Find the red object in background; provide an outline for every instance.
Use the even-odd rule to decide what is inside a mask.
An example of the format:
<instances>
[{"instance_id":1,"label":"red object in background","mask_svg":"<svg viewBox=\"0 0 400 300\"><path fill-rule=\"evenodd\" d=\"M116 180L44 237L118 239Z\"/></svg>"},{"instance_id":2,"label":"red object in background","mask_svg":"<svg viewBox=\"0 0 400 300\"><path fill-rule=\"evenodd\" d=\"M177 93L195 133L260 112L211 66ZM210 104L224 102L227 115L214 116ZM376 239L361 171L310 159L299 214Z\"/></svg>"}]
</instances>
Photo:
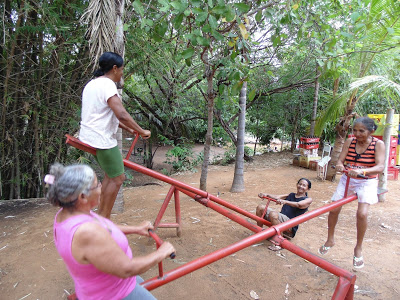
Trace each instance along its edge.
<instances>
[{"instance_id":1,"label":"red object in background","mask_svg":"<svg viewBox=\"0 0 400 300\"><path fill-rule=\"evenodd\" d=\"M298 145L301 147L299 148L310 149L318 149L319 147L319 143L314 143L312 144L302 144Z\"/></svg>"},{"instance_id":2,"label":"red object in background","mask_svg":"<svg viewBox=\"0 0 400 300\"><path fill-rule=\"evenodd\" d=\"M398 180L399 169L398 168L390 167L388 168L387 179L390 180Z\"/></svg>"},{"instance_id":3,"label":"red object in background","mask_svg":"<svg viewBox=\"0 0 400 300\"><path fill-rule=\"evenodd\" d=\"M315 137L310 138L302 137L300 139L301 143L319 143L320 139L321 138Z\"/></svg>"},{"instance_id":4,"label":"red object in background","mask_svg":"<svg viewBox=\"0 0 400 300\"><path fill-rule=\"evenodd\" d=\"M390 139L390 145L391 149L393 147L397 147L398 143L398 137L396 136L391 136ZM383 136L377 136L373 135L373 137L375 137L379 139L379 140L383 140Z\"/></svg>"},{"instance_id":5,"label":"red object in background","mask_svg":"<svg viewBox=\"0 0 400 300\"><path fill-rule=\"evenodd\" d=\"M389 169L391 167L395 167L396 165L396 155L389 155L388 165Z\"/></svg>"},{"instance_id":6,"label":"red object in background","mask_svg":"<svg viewBox=\"0 0 400 300\"><path fill-rule=\"evenodd\" d=\"M391 147L389 150L389 155L391 156L395 156L397 152L397 148L395 147Z\"/></svg>"}]
</instances>

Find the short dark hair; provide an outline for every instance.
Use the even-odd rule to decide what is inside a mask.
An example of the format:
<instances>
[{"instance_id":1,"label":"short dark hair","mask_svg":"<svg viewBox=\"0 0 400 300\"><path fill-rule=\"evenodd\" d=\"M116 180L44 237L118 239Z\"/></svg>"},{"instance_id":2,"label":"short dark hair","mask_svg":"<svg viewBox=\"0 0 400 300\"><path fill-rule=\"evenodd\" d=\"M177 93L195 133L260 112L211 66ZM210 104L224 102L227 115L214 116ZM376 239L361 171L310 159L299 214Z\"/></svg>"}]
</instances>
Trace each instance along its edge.
<instances>
[{"instance_id":1,"label":"short dark hair","mask_svg":"<svg viewBox=\"0 0 400 300\"><path fill-rule=\"evenodd\" d=\"M99 64L100 68L96 70L93 74L96 77L102 76L112 69L115 64L119 69L124 63L123 59L119 54L112 52L104 52L99 59Z\"/></svg>"},{"instance_id":2,"label":"short dark hair","mask_svg":"<svg viewBox=\"0 0 400 300\"><path fill-rule=\"evenodd\" d=\"M368 131L372 132L376 130L378 126L376 124L374 120L375 119L370 118L366 116L365 117L361 117L356 119L353 124L353 128L355 124L359 123L363 124Z\"/></svg>"},{"instance_id":3,"label":"short dark hair","mask_svg":"<svg viewBox=\"0 0 400 300\"><path fill-rule=\"evenodd\" d=\"M297 183L300 183L301 180L305 180L308 184L308 188L311 189L311 181L305 178L300 178Z\"/></svg>"}]
</instances>

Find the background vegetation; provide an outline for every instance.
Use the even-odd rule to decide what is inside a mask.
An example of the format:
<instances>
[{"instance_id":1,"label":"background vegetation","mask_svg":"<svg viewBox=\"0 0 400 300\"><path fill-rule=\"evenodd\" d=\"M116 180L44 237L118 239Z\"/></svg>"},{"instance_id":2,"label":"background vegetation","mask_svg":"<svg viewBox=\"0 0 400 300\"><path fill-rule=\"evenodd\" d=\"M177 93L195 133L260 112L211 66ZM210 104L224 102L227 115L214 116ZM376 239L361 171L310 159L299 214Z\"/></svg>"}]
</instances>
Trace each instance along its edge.
<instances>
[{"instance_id":1,"label":"background vegetation","mask_svg":"<svg viewBox=\"0 0 400 300\"><path fill-rule=\"evenodd\" d=\"M178 146L170 155L182 158L179 164L185 165L186 143L229 143L236 146L239 121L239 92L247 87L245 107L246 132L253 134L260 143L267 144L274 137L295 141L299 137L314 132L327 140L338 143L336 150L340 152L340 141L354 114L385 113L389 106L397 109L400 55L400 2L395 0L352 0L346 1L324 0L319 1L193 0L176 1L164 0L131 1L125 0L123 22L126 67L123 99L126 107L140 124L152 130L152 142L168 141ZM90 79L96 57L89 51L94 39L85 33L90 26L102 28L115 25L112 7L117 1L4 0L0 5L2 29L0 33L0 95L2 95L0 132L1 182L0 199L34 198L43 196L42 178L54 160L66 163L78 160L81 154L65 144L64 134L74 134L79 130L80 110L80 96L84 85ZM83 13L95 4L109 3L101 24L91 24ZM367 79L355 89L349 86L359 78ZM342 136L338 135L338 124L343 125ZM380 80L373 79L372 75L379 76Z\"/></svg>"}]
</instances>

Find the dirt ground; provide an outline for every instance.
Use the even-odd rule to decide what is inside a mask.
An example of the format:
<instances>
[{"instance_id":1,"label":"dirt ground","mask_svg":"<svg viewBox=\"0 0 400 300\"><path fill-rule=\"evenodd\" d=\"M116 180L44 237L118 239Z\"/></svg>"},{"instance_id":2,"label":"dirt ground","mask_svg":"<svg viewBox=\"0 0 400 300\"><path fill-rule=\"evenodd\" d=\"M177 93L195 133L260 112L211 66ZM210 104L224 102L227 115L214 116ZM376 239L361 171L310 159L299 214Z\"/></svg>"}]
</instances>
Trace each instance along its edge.
<instances>
[{"instance_id":1,"label":"dirt ground","mask_svg":"<svg viewBox=\"0 0 400 300\"><path fill-rule=\"evenodd\" d=\"M337 277L286 250L275 252L266 249L271 242L265 241L247 248L169 283L152 291L157 299L257 299L279 299L331 299L338 281ZM0 206L0 299L65 299L74 289L73 284L62 261L55 250L52 234L53 219L57 209L42 200L30 201L3 201ZM369 225L364 244L365 267L357 272L352 271L352 256L356 238L355 215L357 203L352 202L343 208L337 228L336 245L323 258L357 275L354 299L400 299L399 275L400 269L400 222L399 181L389 181L386 201L370 207ZM255 157L254 161L245 165L245 193L229 193L233 178L234 165L224 166L209 166L207 191L241 208L253 213L260 200L257 196L258 192L285 193L295 191L295 184L300 177L308 177L312 182L312 188L309 194L313 199L310 211L328 203L337 183L317 181L316 172L290 165L291 155L287 153L270 153ZM178 251L175 260L166 259L163 264L166 272L195 259L241 240L254 233L208 208L181 194L182 236L177 238L175 229L160 229L156 232L162 239L170 241ZM154 221L170 186L159 181L155 184L125 188L125 209L123 213L112 215L112 220L118 223L136 224L144 220ZM318 247L325 241L327 229L327 214L301 224L293 243L316 255ZM155 243L148 237L129 236L130 243L135 256L143 255L155 250ZM199 186L200 172L173 175L174 178L195 187ZM170 203L162 222L174 222L174 205ZM141 276L146 279L158 276L158 268L154 267ZM155 183L152 179L135 176L136 180L143 183Z\"/></svg>"}]
</instances>

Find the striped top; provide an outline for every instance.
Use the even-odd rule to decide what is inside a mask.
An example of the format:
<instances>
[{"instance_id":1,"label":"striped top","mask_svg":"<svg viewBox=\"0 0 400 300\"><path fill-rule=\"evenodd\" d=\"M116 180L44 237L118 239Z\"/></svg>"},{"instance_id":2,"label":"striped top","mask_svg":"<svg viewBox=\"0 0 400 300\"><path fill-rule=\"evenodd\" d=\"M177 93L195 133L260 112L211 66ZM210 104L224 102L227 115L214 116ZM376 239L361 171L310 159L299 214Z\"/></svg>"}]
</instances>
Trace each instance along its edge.
<instances>
[{"instance_id":1,"label":"striped top","mask_svg":"<svg viewBox=\"0 0 400 300\"><path fill-rule=\"evenodd\" d=\"M352 169L357 169L355 168L361 169L375 166L376 165L375 160L375 149L378 139L374 137L372 137L372 141L371 142L363 153L359 154L356 151L357 138L356 140L354 137L349 147L347 155L345 159L345 162L346 166Z\"/></svg>"}]
</instances>

